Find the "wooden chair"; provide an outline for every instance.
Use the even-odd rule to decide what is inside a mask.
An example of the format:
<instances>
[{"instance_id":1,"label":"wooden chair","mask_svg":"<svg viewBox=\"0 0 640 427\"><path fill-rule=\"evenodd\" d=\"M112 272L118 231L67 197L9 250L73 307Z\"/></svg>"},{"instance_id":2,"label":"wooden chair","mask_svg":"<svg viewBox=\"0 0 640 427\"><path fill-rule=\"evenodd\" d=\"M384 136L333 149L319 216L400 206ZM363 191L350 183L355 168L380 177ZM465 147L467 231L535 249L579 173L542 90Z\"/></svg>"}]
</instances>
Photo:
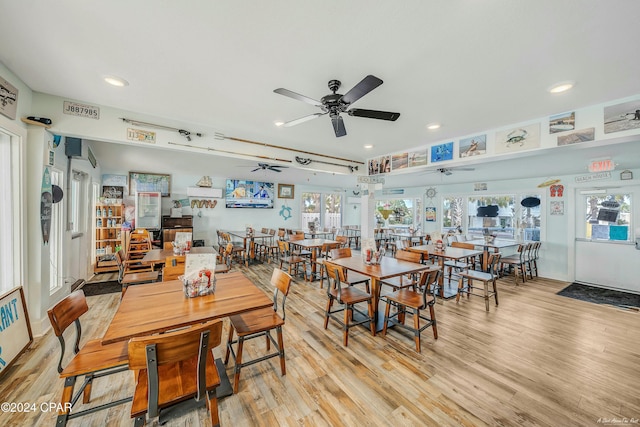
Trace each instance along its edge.
<instances>
[{"instance_id":1,"label":"wooden chair","mask_svg":"<svg viewBox=\"0 0 640 427\"><path fill-rule=\"evenodd\" d=\"M531 252L532 256L530 260L531 266L530 264L530 268L533 276L534 273L536 278L537 276L538 278L538 270L537 261L539 258L539 251L541 246L541 242L538 241L533 244L533 247Z\"/></svg>"},{"instance_id":2,"label":"wooden chair","mask_svg":"<svg viewBox=\"0 0 640 427\"><path fill-rule=\"evenodd\" d=\"M280 255L279 253L280 264L279 268L282 269L284 265L288 265L287 270L290 275L300 273L299 269L302 265L302 274L306 275L306 264L308 260L307 258L292 254L289 246L289 242L279 240L278 243L279 249Z\"/></svg>"},{"instance_id":3,"label":"wooden chair","mask_svg":"<svg viewBox=\"0 0 640 427\"><path fill-rule=\"evenodd\" d=\"M248 254L245 253L245 246L241 243L233 242L229 233L221 232L222 239L224 248L227 248L229 243L233 244L231 247L232 249L230 255L232 259L236 259L236 262L243 264Z\"/></svg>"},{"instance_id":4,"label":"wooden chair","mask_svg":"<svg viewBox=\"0 0 640 427\"><path fill-rule=\"evenodd\" d=\"M173 249L173 242L164 242L163 245L163 249L167 250L169 249Z\"/></svg>"},{"instance_id":5,"label":"wooden chair","mask_svg":"<svg viewBox=\"0 0 640 427\"><path fill-rule=\"evenodd\" d=\"M292 278L289 274L279 269L274 269L270 283L274 286L273 307L255 310L230 317L230 323L225 361L226 365L229 360L229 356L232 355L235 363L233 392L238 393L240 373L242 368L274 357L279 357L280 361L281 374L286 376L286 369L282 328L286 319L285 307L286 299L288 295ZM268 353L272 342L275 347L275 351L255 359L243 362L243 350L245 341L263 336L266 338L266 349ZM275 329L277 336L277 343L270 332ZM239 337L234 341L234 332ZM237 343L236 352L232 347Z\"/></svg>"},{"instance_id":6,"label":"wooden chair","mask_svg":"<svg viewBox=\"0 0 640 427\"><path fill-rule=\"evenodd\" d=\"M324 328L327 329L329 320L331 318L341 325L343 330L343 345L348 346L348 339L349 329L354 326L362 324L369 323L371 334L375 336L375 326L372 296L369 292L365 292L356 287L349 285L345 287L346 281L345 269L330 262L326 262L325 266L329 280L329 284L327 288L327 295L328 299L325 313ZM356 304L366 302L368 307L368 315L358 309ZM353 311L364 317L360 320L354 320ZM334 302L340 304L340 308L332 310ZM341 320L336 314L343 311L343 319Z\"/></svg>"},{"instance_id":7,"label":"wooden chair","mask_svg":"<svg viewBox=\"0 0 640 427\"><path fill-rule=\"evenodd\" d=\"M162 280L164 281L177 280L179 276L183 275L185 271L185 267L186 255L180 255L178 256L169 256L165 258L165 263L162 272Z\"/></svg>"},{"instance_id":8,"label":"wooden chair","mask_svg":"<svg viewBox=\"0 0 640 427\"><path fill-rule=\"evenodd\" d=\"M335 237L335 241L339 242L341 247L343 248L347 246L348 242L348 238L346 236L342 235L338 235Z\"/></svg>"},{"instance_id":9,"label":"wooden chair","mask_svg":"<svg viewBox=\"0 0 640 427\"><path fill-rule=\"evenodd\" d=\"M310 260L312 256L312 252L296 245L295 244L296 241L305 240L304 233L294 233L289 236L290 247L291 249L291 254L299 256L304 257Z\"/></svg>"},{"instance_id":10,"label":"wooden chair","mask_svg":"<svg viewBox=\"0 0 640 427\"><path fill-rule=\"evenodd\" d=\"M231 269L231 265L232 247L233 247L232 243L228 243L226 248L222 248L222 250L218 253L217 258L215 273L228 273Z\"/></svg>"},{"instance_id":11,"label":"wooden chair","mask_svg":"<svg viewBox=\"0 0 640 427\"><path fill-rule=\"evenodd\" d=\"M404 288L399 289L390 294L384 295L381 299L386 302L383 332L385 337L389 323L395 325L413 332L417 352L421 352L421 341L420 343L421 332L429 326L433 328L434 339L438 338L436 321L434 308L436 300L435 295L439 274L442 272L438 269L432 269L422 273L416 290L412 289ZM404 324L406 312L408 308L413 310L413 327ZM428 308L431 316L427 317L419 311L424 310ZM396 307L396 312L390 316L390 306ZM421 319L427 322L421 326L420 323ZM395 316L396 321L392 320Z\"/></svg>"},{"instance_id":12,"label":"wooden chair","mask_svg":"<svg viewBox=\"0 0 640 427\"><path fill-rule=\"evenodd\" d=\"M147 229L135 229L130 235L125 256L123 257L124 269L125 273L149 271L153 271L155 267L151 264L141 263L142 258L152 249L151 237Z\"/></svg>"},{"instance_id":13,"label":"wooden chair","mask_svg":"<svg viewBox=\"0 0 640 427\"><path fill-rule=\"evenodd\" d=\"M143 270L132 270L128 272L125 272L125 262L123 259L123 252L121 248L115 255L119 271L118 280L122 287L122 295L123 297L129 285L135 285L157 282L159 279L159 272L155 271L142 269Z\"/></svg>"},{"instance_id":14,"label":"wooden chair","mask_svg":"<svg viewBox=\"0 0 640 427\"><path fill-rule=\"evenodd\" d=\"M142 426L148 420L159 416L162 409L193 397L198 401L205 397L213 426L219 426L219 419L216 389L220 384L220 379L211 350L221 344L222 320L216 320L188 328L163 334L132 338L128 344L129 369L133 371L136 383L131 410L131 417L135 419L135 426Z\"/></svg>"},{"instance_id":15,"label":"wooden chair","mask_svg":"<svg viewBox=\"0 0 640 427\"><path fill-rule=\"evenodd\" d=\"M61 408L58 415L56 426L65 426L69 420L131 401L131 397L121 399L92 408L79 411L75 410L71 411L82 394L84 404L89 403L91 398L91 391L93 380L111 374L127 370L127 346L125 341L108 345L102 345L100 339L88 340L80 350L81 330L80 317L89 310L84 293L81 289L73 292L49 309L47 313L55 335L57 336L61 346L61 353L57 368L61 378L65 380L61 401ZM66 346L64 334L67 329L72 323L76 326L76 339L73 347L75 355L71 361L63 369L62 364L65 354ZM78 391L74 394L76 379L81 376L85 376L84 382Z\"/></svg>"},{"instance_id":16,"label":"wooden chair","mask_svg":"<svg viewBox=\"0 0 640 427\"><path fill-rule=\"evenodd\" d=\"M488 272L472 270L465 270L460 273L458 288L458 292L456 296L456 302L459 302L460 296L461 294L466 293L468 297L471 295L483 297L485 301L486 311L489 311L489 298L494 295L496 306L498 305L498 293L496 283L496 281L499 276L498 265L500 261L501 255L500 253L490 253L488 262L489 262ZM482 294L474 293L473 281L483 281L483 290ZM491 281L493 289L490 292L488 285ZM467 285L465 288L464 283L466 279Z\"/></svg>"},{"instance_id":17,"label":"wooden chair","mask_svg":"<svg viewBox=\"0 0 640 427\"><path fill-rule=\"evenodd\" d=\"M513 271L515 284L518 285L518 276L520 275L522 279L522 283L526 282L526 277L525 254L526 244L519 244L517 249L516 254L506 257L502 257L500 261L500 270L503 274L507 268Z\"/></svg>"},{"instance_id":18,"label":"wooden chair","mask_svg":"<svg viewBox=\"0 0 640 427\"><path fill-rule=\"evenodd\" d=\"M381 284L391 286L396 290L402 288L412 287L414 290L418 281L420 273L412 273L407 275L392 277L381 281ZM412 252L405 250L401 250L396 253L395 259L417 263L421 263L422 259L422 255L416 252Z\"/></svg>"},{"instance_id":19,"label":"wooden chair","mask_svg":"<svg viewBox=\"0 0 640 427\"><path fill-rule=\"evenodd\" d=\"M365 284L366 292L370 292L370 277L353 271L349 271L345 270L344 275L342 282L350 286L363 283ZM329 252L331 259L338 259L352 256L351 247L340 247L342 248L333 249Z\"/></svg>"},{"instance_id":20,"label":"wooden chair","mask_svg":"<svg viewBox=\"0 0 640 427\"><path fill-rule=\"evenodd\" d=\"M326 276L326 272L324 263L331 258L331 250L340 248L340 243L336 242L337 243L324 243L321 249L320 256L316 258L316 260L311 262L316 264L316 270L320 280L320 288L322 289L324 284L324 280Z\"/></svg>"}]
</instances>

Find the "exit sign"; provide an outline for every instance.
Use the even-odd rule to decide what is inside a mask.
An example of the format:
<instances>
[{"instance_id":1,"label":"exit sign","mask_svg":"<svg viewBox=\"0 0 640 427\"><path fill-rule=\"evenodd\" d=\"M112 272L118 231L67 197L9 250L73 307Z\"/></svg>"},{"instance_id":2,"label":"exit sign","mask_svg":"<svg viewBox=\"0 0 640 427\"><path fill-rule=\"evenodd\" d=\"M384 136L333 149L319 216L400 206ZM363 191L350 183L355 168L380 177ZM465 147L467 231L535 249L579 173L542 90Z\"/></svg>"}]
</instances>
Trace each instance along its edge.
<instances>
[{"instance_id":1,"label":"exit sign","mask_svg":"<svg viewBox=\"0 0 640 427\"><path fill-rule=\"evenodd\" d=\"M602 159L598 160L592 160L587 169L591 172L602 172L611 171L615 169L615 164L612 159Z\"/></svg>"}]
</instances>

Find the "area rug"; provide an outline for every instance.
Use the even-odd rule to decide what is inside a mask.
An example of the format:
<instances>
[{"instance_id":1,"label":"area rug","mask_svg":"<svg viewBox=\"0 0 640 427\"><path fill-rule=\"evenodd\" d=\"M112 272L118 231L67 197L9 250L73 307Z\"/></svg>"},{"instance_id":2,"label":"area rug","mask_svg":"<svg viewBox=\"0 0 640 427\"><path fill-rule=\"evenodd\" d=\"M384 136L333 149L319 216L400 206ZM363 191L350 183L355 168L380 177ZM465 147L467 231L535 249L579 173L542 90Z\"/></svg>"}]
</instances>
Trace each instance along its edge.
<instances>
[{"instance_id":1,"label":"area rug","mask_svg":"<svg viewBox=\"0 0 640 427\"><path fill-rule=\"evenodd\" d=\"M640 308L640 295L619 291L596 287L574 282L556 294L563 296L589 302L600 304L607 304L627 308Z\"/></svg>"},{"instance_id":2,"label":"area rug","mask_svg":"<svg viewBox=\"0 0 640 427\"><path fill-rule=\"evenodd\" d=\"M93 296L106 294L113 293L120 293L123 287L116 281L107 281L109 282L91 283L86 283L81 287L86 296Z\"/></svg>"}]
</instances>

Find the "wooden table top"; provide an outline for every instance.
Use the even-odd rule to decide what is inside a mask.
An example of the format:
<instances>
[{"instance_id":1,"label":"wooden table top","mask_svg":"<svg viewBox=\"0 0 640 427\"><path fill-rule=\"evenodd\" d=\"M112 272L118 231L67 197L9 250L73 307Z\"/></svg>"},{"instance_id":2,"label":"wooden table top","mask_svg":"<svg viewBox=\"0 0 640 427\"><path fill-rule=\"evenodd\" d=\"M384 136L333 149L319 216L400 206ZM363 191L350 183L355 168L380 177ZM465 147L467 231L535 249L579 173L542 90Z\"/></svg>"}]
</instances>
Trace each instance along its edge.
<instances>
[{"instance_id":1,"label":"wooden table top","mask_svg":"<svg viewBox=\"0 0 640 427\"><path fill-rule=\"evenodd\" d=\"M173 249L153 249L148 251L145 255L141 260L142 263L151 263L155 264L164 263L166 258L174 255ZM192 247L189 253L200 254L213 253L217 253L213 247Z\"/></svg>"},{"instance_id":2,"label":"wooden table top","mask_svg":"<svg viewBox=\"0 0 640 427\"><path fill-rule=\"evenodd\" d=\"M333 240L317 238L318 239L304 239L292 241L289 241L290 244L295 245L301 246L309 248L317 248L321 247L325 244L338 244L339 242Z\"/></svg>"},{"instance_id":3,"label":"wooden table top","mask_svg":"<svg viewBox=\"0 0 640 427\"><path fill-rule=\"evenodd\" d=\"M432 266L406 261L384 256L379 265L366 265L360 254L355 256L329 260L328 262L335 264L379 280L425 270L432 268Z\"/></svg>"},{"instance_id":4,"label":"wooden table top","mask_svg":"<svg viewBox=\"0 0 640 427\"><path fill-rule=\"evenodd\" d=\"M125 341L133 337L158 333L252 310L271 306L273 302L267 295L239 271L222 275L217 275L216 290L215 294L192 298L188 298L184 295L182 282L178 280L144 285L129 286L102 340L103 344Z\"/></svg>"},{"instance_id":5,"label":"wooden table top","mask_svg":"<svg viewBox=\"0 0 640 427\"><path fill-rule=\"evenodd\" d=\"M507 240L497 239L493 241L495 242L489 243L485 242L484 239L472 239L463 243L470 243L479 246L495 248L503 248L507 247L516 246L520 244L514 240Z\"/></svg>"},{"instance_id":6,"label":"wooden table top","mask_svg":"<svg viewBox=\"0 0 640 427\"><path fill-rule=\"evenodd\" d=\"M483 253L483 251L452 247L446 247L445 251L437 250L435 245L429 244L430 245L411 246L406 248L407 250L424 254L429 254L431 255L449 259L459 259L471 257L478 255Z\"/></svg>"},{"instance_id":7,"label":"wooden table top","mask_svg":"<svg viewBox=\"0 0 640 427\"><path fill-rule=\"evenodd\" d=\"M265 238L276 237L272 235L271 234L259 232L255 232L251 235L249 235L244 231L234 231L222 230L225 232L236 237L239 237L243 239L260 238Z\"/></svg>"}]
</instances>

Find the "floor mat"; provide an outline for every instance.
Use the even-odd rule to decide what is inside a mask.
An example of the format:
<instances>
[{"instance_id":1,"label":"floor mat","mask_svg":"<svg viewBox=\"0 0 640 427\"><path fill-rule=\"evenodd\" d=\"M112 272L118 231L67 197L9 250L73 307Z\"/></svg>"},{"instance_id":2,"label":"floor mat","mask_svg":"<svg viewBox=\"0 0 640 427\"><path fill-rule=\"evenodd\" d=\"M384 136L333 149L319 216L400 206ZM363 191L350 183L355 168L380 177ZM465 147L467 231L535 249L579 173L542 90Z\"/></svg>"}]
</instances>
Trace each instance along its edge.
<instances>
[{"instance_id":1,"label":"floor mat","mask_svg":"<svg viewBox=\"0 0 640 427\"><path fill-rule=\"evenodd\" d=\"M107 294L112 293L121 292L122 288L120 284L116 281L108 281L110 282L92 283L85 283L82 288L86 296L91 296Z\"/></svg>"},{"instance_id":2,"label":"floor mat","mask_svg":"<svg viewBox=\"0 0 640 427\"><path fill-rule=\"evenodd\" d=\"M640 308L640 295L631 293L607 289L596 287L574 282L559 292L558 295L599 304L606 304L618 306L626 308Z\"/></svg>"}]
</instances>

